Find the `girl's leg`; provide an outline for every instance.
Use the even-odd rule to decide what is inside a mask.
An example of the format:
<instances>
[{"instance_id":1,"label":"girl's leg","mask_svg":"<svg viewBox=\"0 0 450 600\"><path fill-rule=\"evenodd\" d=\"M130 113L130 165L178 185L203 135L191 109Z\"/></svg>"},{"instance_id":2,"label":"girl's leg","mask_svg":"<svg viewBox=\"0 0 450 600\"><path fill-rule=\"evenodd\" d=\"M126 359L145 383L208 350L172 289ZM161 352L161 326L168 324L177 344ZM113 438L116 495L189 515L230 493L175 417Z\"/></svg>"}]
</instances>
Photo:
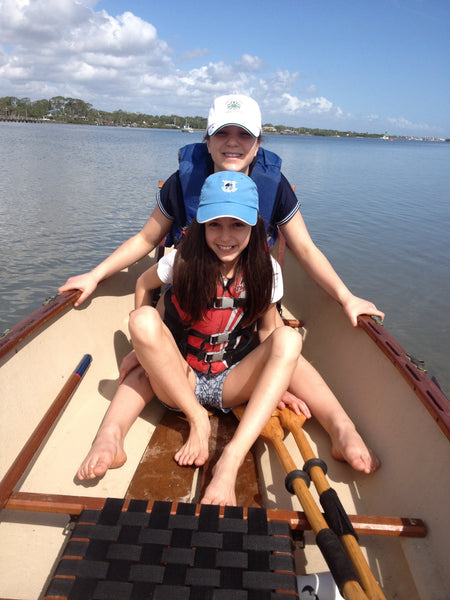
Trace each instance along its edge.
<instances>
[{"instance_id":1,"label":"girl's leg","mask_svg":"<svg viewBox=\"0 0 450 600\"><path fill-rule=\"evenodd\" d=\"M368 448L357 431L354 424L346 413L336 397L317 371L304 357L300 355L297 368L295 371L288 391L306 403L311 412L330 436L332 447L332 455L338 460L346 461L355 469L369 474L379 468L381 462L372 450ZM281 316L277 313L277 325L282 326Z\"/></svg>"},{"instance_id":2,"label":"girl's leg","mask_svg":"<svg viewBox=\"0 0 450 600\"><path fill-rule=\"evenodd\" d=\"M313 415L329 434L332 445L332 454L334 458L347 462L355 469L369 474L379 468L381 462L372 450L368 448L357 431L353 423L327 384L316 370L304 357L300 356L289 387L289 392L302 399L309 407Z\"/></svg>"},{"instance_id":3,"label":"girl's leg","mask_svg":"<svg viewBox=\"0 0 450 600\"><path fill-rule=\"evenodd\" d=\"M240 362L226 377L223 389L223 407L230 407L242 404L249 398L245 411L232 439L225 448L215 467L213 478L205 491L202 503L229 505L236 505L235 484L238 471L246 455L268 421L289 384L296 366L301 349L301 338L297 332L288 327L282 327L273 331L267 339Z\"/></svg>"},{"instance_id":4,"label":"girl's leg","mask_svg":"<svg viewBox=\"0 0 450 600\"><path fill-rule=\"evenodd\" d=\"M78 479L83 480L103 476L109 468L116 468L122 466L127 458L124 449L124 439L131 426L154 395L148 379L143 369L139 366L131 371L119 387L104 417L90 450L81 465L77 473Z\"/></svg>"},{"instance_id":5,"label":"girl's leg","mask_svg":"<svg viewBox=\"0 0 450 600\"><path fill-rule=\"evenodd\" d=\"M130 317L129 328L136 354L148 376L155 394L167 405L179 409L185 414L190 426L190 433L187 441L175 455L175 460L181 465L203 465L208 457L208 446L210 434L210 426L208 412L198 402L194 393L196 382L194 373L181 355L171 333L155 309L145 306L133 312Z\"/></svg>"}]
</instances>

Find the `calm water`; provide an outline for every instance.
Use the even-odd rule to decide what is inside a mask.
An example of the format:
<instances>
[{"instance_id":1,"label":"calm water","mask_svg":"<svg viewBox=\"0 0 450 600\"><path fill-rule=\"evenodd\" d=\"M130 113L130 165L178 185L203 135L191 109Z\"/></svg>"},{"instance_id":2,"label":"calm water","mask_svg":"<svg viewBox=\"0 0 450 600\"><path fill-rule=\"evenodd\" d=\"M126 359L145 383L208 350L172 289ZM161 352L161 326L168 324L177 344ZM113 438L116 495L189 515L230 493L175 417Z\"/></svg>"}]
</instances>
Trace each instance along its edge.
<instances>
[{"instance_id":1,"label":"calm water","mask_svg":"<svg viewBox=\"0 0 450 600\"><path fill-rule=\"evenodd\" d=\"M449 189L450 143L441 143L335 138L309 138L268 135L263 145L283 156L283 172L294 186L302 205L301 210L313 238L354 293L372 300L387 313L385 325L407 351L426 361L430 373L436 376L448 396L450 389L448 362L450 342ZM89 270L143 225L154 207L158 179L166 179L177 167L177 149L184 144L202 140L202 135L169 131L61 125L0 124L0 332L16 323L38 307L45 298L55 294L58 286L69 276Z\"/></svg>"}]
</instances>

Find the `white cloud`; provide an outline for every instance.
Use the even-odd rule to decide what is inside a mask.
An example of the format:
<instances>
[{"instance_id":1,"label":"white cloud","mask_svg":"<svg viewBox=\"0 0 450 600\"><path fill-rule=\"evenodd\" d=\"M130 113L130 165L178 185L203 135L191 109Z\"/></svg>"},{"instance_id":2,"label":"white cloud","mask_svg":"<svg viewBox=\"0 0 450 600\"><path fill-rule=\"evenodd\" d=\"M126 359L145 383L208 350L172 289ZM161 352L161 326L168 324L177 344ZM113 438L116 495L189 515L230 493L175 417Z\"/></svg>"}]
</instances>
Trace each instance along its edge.
<instances>
[{"instance_id":1,"label":"white cloud","mask_svg":"<svg viewBox=\"0 0 450 600\"><path fill-rule=\"evenodd\" d=\"M100 108L118 108L117 103L120 97L123 109L146 110L149 102L160 111L177 109L180 113L190 106L205 111L213 96L232 91L251 94L266 98L266 92L273 96L280 96L295 85L298 74L280 70L262 74L266 66L262 58L246 53L234 62L214 61L189 70L177 69L177 60L187 60L208 54L209 50L196 49L185 53L177 59L169 45L158 37L158 32L154 26L129 12L113 17L103 10L95 11L95 1L80 3L75 0L0 0L0 12L4 17L0 24L0 38L7 46L0 47L0 95L45 97L49 94L78 96Z\"/></svg>"},{"instance_id":2,"label":"white cloud","mask_svg":"<svg viewBox=\"0 0 450 600\"><path fill-rule=\"evenodd\" d=\"M329 113L333 112L341 115L342 111L338 108L334 109L331 101L323 97L317 97L310 99L302 100L287 93L284 93L282 97L284 101L284 108L287 113L310 113L314 114Z\"/></svg>"},{"instance_id":3,"label":"white cloud","mask_svg":"<svg viewBox=\"0 0 450 600\"><path fill-rule=\"evenodd\" d=\"M394 118L390 117L386 119L391 126L401 130L412 131L410 130L430 131L430 126L426 124L420 123L414 123L407 119L403 117Z\"/></svg>"},{"instance_id":4,"label":"white cloud","mask_svg":"<svg viewBox=\"0 0 450 600\"><path fill-rule=\"evenodd\" d=\"M232 61L213 61L200 63L201 57L211 54L209 49L195 48L177 56L168 43L160 38L155 26L128 11L114 17L103 10L95 10L96 0L0 0L0 96L27 96L34 100L59 95L81 98L99 109L110 110L118 109L165 114L206 114L213 96L234 92L250 94L260 103L265 121L274 120L295 126L299 125L334 127L337 120L344 129L356 118L346 114L329 99L319 94L315 84L310 84L302 94L299 90L300 73L281 69L272 70L261 57L247 52ZM417 125L405 119L390 119L390 129L426 129L427 125ZM358 125L374 122L381 123L377 114L358 118ZM200 66L190 69L181 67L194 58Z\"/></svg>"},{"instance_id":5,"label":"white cloud","mask_svg":"<svg viewBox=\"0 0 450 600\"><path fill-rule=\"evenodd\" d=\"M241 58L236 64L237 67L247 72L255 72L261 69L264 65L264 61L260 58L256 56L252 56L248 54L244 54Z\"/></svg>"},{"instance_id":6,"label":"white cloud","mask_svg":"<svg viewBox=\"0 0 450 600\"><path fill-rule=\"evenodd\" d=\"M179 56L182 61L187 61L202 57L207 55L211 52L209 49L203 48L205 49L198 48L193 50L185 52Z\"/></svg>"}]
</instances>

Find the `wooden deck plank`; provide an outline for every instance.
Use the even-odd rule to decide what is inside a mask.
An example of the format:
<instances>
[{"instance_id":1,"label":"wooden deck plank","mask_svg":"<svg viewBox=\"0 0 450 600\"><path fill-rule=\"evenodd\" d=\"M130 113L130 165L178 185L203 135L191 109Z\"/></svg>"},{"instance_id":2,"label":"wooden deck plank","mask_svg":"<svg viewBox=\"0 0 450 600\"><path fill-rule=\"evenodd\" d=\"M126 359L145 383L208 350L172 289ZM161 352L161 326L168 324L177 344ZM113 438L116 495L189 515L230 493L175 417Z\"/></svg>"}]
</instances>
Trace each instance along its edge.
<instances>
[{"instance_id":1,"label":"wooden deck plank","mask_svg":"<svg viewBox=\"0 0 450 600\"><path fill-rule=\"evenodd\" d=\"M131 499L175 501L193 501L192 494L192 488L196 468L179 466L174 459L174 455L187 439L189 431L188 423L176 412L168 410L162 418L153 434L130 484L125 497Z\"/></svg>"},{"instance_id":2,"label":"wooden deck plank","mask_svg":"<svg viewBox=\"0 0 450 600\"><path fill-rule=\"evenodd\" d=\"M200 469L198 491L193 490L195 473L195 467L180 467L174 460L174 454L187 439L189 431L188 423L179 414L168 410L157 426L137 468L126 494L126 499L134 499L199 502L213 475L213 468L224 448L233 435L238 423L233 414L212 413L210 417L211 433L209 448L209 458L205 465ZM262 497L259 490L258 472L254 454L249 452L239 472L237 482L237 502L239 506L262 507Z\"/></svg>"},{"instance_id":3,"label":"wooden deck plank","mask_svg":"<svg viewBox=\"0 0 450 600\"><path fill-rule=\"evenodd\" d=\"M213 469L225 446L230 440L233 435L238 424L238 421L232 413L224 414L214 413L210 419L211 423L210 456L203 469L200 493L201 498L213 475ZM259 479L257 466L255 457L253 452L249 452L246 457L239 471L236 484L236 497L238 506L258 507L262 507L262 497L259 488Z\"/></svg>"}]
</instances>

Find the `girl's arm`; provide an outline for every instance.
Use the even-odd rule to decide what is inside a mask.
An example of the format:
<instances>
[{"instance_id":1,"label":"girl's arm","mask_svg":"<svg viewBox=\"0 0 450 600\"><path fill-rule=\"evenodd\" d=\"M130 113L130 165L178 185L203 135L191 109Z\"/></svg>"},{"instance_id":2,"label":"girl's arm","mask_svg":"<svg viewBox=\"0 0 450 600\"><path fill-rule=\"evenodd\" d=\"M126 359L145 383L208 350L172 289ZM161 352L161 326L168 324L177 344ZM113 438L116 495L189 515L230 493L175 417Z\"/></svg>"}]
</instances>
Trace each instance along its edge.
<instances>
[{"instance_id":1,"label":"girl's arm","mask_svg":"<svg viewBox=\"0 0 450 600\"><path fill-rule=\"evenodd\" d=\"M158 264L155 264L145 271L137 280L135 291L135 309L139 308L142 306L151 304L152 295L151 292L164 284L159 277L157 272Z\"/></svg>"},{"instance_id":2,"label":"girl's arm","mask_svg":"<svg viewBox=\"0 0 450 600\"><path fill-rule=\"evenodd\" d=\"M258 324L257 329L260 343L262 343L272 332L277 326L277 311L276 304L271 304L265 314L258 320Z\"/></svg>"},{"instance_id":3,"label":"girl's arm","mask_svg":"<svg viewBox=\"0 0 450 600\"><path fill-rule=\"evenodd\" d=\"M301 265L322 288L342 305L353 326L357 326L357 316L362 314L377 315L384 319L384 313L376 308L373 303L353 295L337 274L325 256L317 247L312 240L307 229L300 212L297 212L294 217L280 228L288 245Z\"/></svg>"},{"instance_id":4,"label":"girl's arm","mask_svg":"<svg viewBox=\"0 0 450 600\"><path fill-rule=\"evenodd\" d=\"M75 303L76 306L80 305L96 288L99 282L103 280L136 262L144 256L152 251L166 235L172 225L172 221L163 215L160 209L157 206L141 231L126 241L108 257L93 269L89 272L69 278L64 285L59 288L59 292L68 291L74 289L78 289L83 292Z\"/></svg>"}]
</instances>

